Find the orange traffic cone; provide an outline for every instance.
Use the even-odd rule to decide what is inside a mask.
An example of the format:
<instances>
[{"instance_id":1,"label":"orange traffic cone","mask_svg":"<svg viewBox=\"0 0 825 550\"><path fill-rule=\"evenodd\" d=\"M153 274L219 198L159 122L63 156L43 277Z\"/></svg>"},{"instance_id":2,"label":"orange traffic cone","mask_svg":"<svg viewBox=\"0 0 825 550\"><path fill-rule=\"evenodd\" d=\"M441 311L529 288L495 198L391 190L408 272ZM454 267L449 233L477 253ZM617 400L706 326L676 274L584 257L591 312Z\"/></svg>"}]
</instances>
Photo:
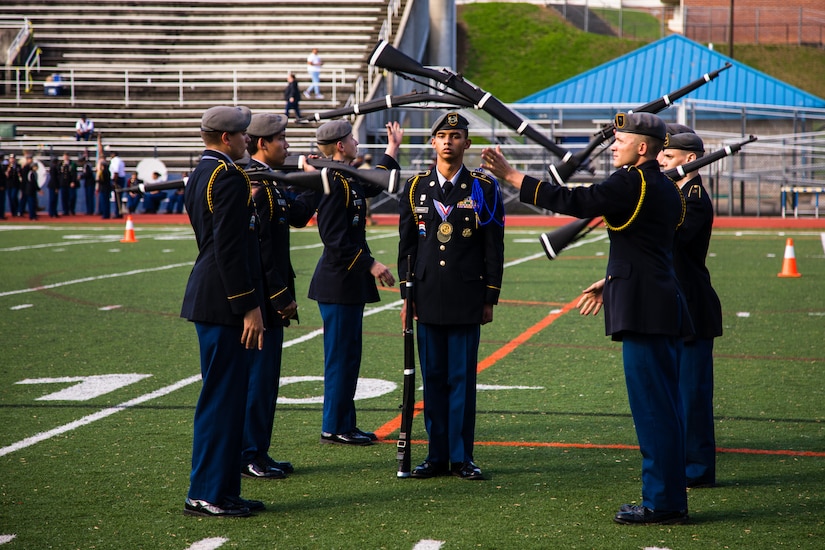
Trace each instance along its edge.
<instances>
[{"instance_id":1,"label":"orange traffic cone","mask_svg":"<svg viewBox=\"0 0 825 550\"><path fill-rule=\"evenodd\" d=\"M119 241L125 243L133 243L138 242L135 236L134 227L131 215L127 215L126 223L125 232L124 238Z\"/></svg>"},{"instance_id":2,"label":"orange traffic cone","mask_svg":"<svg viewBox=\"0 0 825 550\"><path fill-rule=\"evenodd\" d=\"M801 274L797 270L793 240L792 238L788 238L786 242L782 270L778 275L778 277L801 277Z\"/></svg>"}]
</instances>

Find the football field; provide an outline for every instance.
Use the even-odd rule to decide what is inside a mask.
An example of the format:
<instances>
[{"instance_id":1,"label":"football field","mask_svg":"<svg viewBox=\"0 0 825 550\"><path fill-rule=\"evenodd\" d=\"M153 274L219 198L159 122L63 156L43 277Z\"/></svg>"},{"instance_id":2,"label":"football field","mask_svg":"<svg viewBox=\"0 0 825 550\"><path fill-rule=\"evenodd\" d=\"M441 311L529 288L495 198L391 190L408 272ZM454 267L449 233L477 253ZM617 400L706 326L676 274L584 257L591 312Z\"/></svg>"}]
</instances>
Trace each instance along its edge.
<instances>
[{"instance_id":1,"label":"football field","mask_svg":"<svg viewBox=\"0 0 825 550\"><path fill-rule=\"evenodd\" d=\"M190 467L193 413L200 387L197 337L193 325L178 317L183 293L197 250L189 225L136 224L137 243L122 243L122 224L2 224L0 232L0 549L404 549L733 549L823 548L825 529L825 229L719 228L714 231L708 265L723 307L725 333L715 344L715 405L719 488L689 490L690 523L679 526L619 526L611 520L621 503L639 503L641 459L627 401L620 346L605 336L603 317L581 317L574 306L582 289L603 276L608 249L606 233L599 228L549 262L537 241L548 228L507 226L504 282L494 321L481 330L475 458L487 480L466 481L446 476L429 480L397 479L396 447L403 381L403 346L398 288L381 289L381 302L367 306L364 323L364 348L357 400L359 427L382 435L380 444L358 448L319 444L324 369L321 322L317 306L305 294L322 246L315 227L292 231L292 257L297 277L300 322L286 329L281 387L271 456L294 463L296 472L284 480L243 480L243 497L264 500L269 510L245 519L196 518L182 515ZM373 256L387 265L396 265L397 229L389 224L367 228ZM800 278L779 278L787 237L792 239ZM426 435L420 414L413 423L413 465L426 457Z\"/></svg>"}]
</instances>

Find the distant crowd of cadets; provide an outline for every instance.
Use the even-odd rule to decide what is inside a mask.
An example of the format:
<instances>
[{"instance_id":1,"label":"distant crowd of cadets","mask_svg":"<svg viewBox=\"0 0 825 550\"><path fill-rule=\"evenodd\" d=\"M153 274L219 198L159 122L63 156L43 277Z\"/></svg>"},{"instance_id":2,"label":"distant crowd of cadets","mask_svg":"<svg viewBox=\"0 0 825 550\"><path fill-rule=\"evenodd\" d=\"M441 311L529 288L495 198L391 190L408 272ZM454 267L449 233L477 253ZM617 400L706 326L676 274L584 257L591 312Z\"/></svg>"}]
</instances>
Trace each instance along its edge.
<instances>
[{"instance_id":1,"label":"distant crowd of cadets","mask_svg":"<svg viewBox=\"0 0 825 550\"><path fill-rule=\"evenodd\" d=\"M78 194L84 197L85 214L90 216L96 213L106 219L111 218L113 201L111 195L114 187L108 159L99 160L96 166L84 155L80 155L75 163L66 152L61 158L53 157L43 174L39 173L40 165L31 154L25 154L21 163L12 152L7 159L0 152L0 219L28 216L30 220L38 220L39 196L47 196L45 210L51 218L77 215ZM158 213L161 202L168 200L165 213L183 213L183 189L169 192L157 191L148 193L132 192L126 194L126 206L129 213L136 213L142 199L145 213ZM144 183L137 178L137 173L133 173L129 182L118 182L118 186ZM120 210L115 202L114 215L120 218ZM155 173L156 179L160 179L160 174Z\"/></svg>"}]
</instances>

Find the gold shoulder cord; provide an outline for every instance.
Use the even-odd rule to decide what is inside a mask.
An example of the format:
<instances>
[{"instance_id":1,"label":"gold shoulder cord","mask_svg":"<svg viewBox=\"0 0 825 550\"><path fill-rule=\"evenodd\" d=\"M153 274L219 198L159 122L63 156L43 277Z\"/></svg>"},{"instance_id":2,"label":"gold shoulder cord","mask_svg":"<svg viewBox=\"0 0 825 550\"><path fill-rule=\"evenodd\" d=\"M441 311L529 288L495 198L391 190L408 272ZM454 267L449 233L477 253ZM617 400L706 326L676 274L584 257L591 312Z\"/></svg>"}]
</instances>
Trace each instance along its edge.
<instances>
[{"instance_id":1,"label":"gold shoulder cord","mask_svg":"<svg viewBox=\"0 0 825 550\"><path fill-rule=\"evenodd\" d=\"M681 205L681 209L680 218L678 223L677 228L681 226L685 220L686 212L686 201L684 196L677 183L673 182L676 189L680 198Z\"/></svg>"},{"instance_id":2,"label":"gold shoulder cord","mask_svg":"<svg viewBox=\"0 0 825 550\"><path fill-rule=\"evenodd\" d=\"M346 177L343 177L339 172L338 174L342 182L345 195L345 208L348 208L350 200L350 190L349 183Z\"/></svg>"},{"instance_id":3,"label":"gold shoulder cord","mask_svg":"<svg viewBox=\"0 0 825 550\"><path fill-rule=\"evenodd\" d=\"M219 159L219 164L215 169L210 177L209 181L207 185L207 197L208 209L210 213L214 213L213 201L212 196L212 190L214 182L220 172L227 169L227 166L225 162Z\"/></svg>"},{"instance_id":4,"label":"gold shoulder cord","mask_svg":"<svg viewBox=\"0 0 825 550\"><path fill-rule=\"evenodd\" d=\"M639 173L641 180L641 188L639 200L633 213L625 224L618 226L614 226L609 223L606 217L603 217L604 224L609 229L613 231L620 231L624 230L632 224L632 223L637 217L641 209L646 193L646 181L644 177L643 172L633 165L628 170L634 169ZM684 205L683 207L683 213L684 211Z\"/></svg>"},{"instance_id":5,"label":"gold shoulder cord","mask_svg":"<svg viewBox=\"0 0 825 550\"><path fill-rule=\"evenodd\" d=\"M414 198L415 194L415 190L419 181L420 176L418 173L414 178L411 184L409 193L408 198L410 205L411 211L413 216L414 224L418 224L418 217L415 210L415 202Z\"/></svg>"},{"instance_id":6,"label":"gold shoulder cord","mask_svg":"<svg viewBox=\"0 0 825 550\"><path fill-rule=\"evenodd\" d=\"M275 206L274 201L274 192L270 185L264 185L264 190L269 206L269 221L272 221L274 218L274 210Z\"/></svg>"},{"instance_id":7,"label":"gold shoulder cord","mask_svg":"<svg viewBox=\"0 0 825 550\"><path fill-rule=\"evenodd\" d=\"M219 159L219 163L210 177L207 187L207 200L209 212L214 214L214 205L212 197L213 184L221 171L228 170L228 166L225 161ZM252 189L251 182L245 171L233 165L243 176L246 182L248 194L247 202L247 206L252 203Z\"/></svg>"}]
</instances>

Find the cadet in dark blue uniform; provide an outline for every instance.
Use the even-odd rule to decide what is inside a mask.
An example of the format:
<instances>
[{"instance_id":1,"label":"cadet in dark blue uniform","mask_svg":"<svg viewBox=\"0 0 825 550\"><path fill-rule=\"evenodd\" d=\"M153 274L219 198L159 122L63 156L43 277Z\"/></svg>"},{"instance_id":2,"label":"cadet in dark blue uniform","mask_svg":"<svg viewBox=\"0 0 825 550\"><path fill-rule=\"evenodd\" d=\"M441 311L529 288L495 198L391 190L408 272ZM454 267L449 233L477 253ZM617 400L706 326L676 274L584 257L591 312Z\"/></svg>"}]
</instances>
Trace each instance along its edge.
<instances>
[{"instance_id":1,"label":"cadet in dark blue uniform","mask_svg":"<svg viewBox=\"0 0 825 550\"><path fill-rule=\"evenodd\" d=\"M712 203L698 172L690 172L677 182L685 198L686 212L684 222L676 234L674 245L674 268L685 295L696 335L686 340L680 357L679 388L685 419L686 479L687 487L713 487L716 483L716 447L713 414L713 339L722 335L722 313L720 300L711 284L711 278L705 263L710 241L714 216ZM668 170L695 160L704 155L704 146L701 138L689 128L681 125L669 124L667 142L664 151L658 156L662 170Z\"/></svg>"},{"instance_id":2,"label":"cadet in dark blue uniform","mask_svg":"<svg viewBox=\"0 0 825 550\"><path fill-rule=\"evenodd\" d=\"M437 157L435 169L420 173L408 180L400 201L399 277L402 282L401 288L406 300L407 257L412 256L415 283L414 310L417 323L417 340L424 387L424 417L429 440L427 459L410 473L413 478L427 478L450 473L464 479L483 479L482 471L473 461L476 403L476 382L480 326L493 321L493 307L498 301L503 274L504 236L504 208L497 182L484 173L468 170L463 164L464 152L470 145L467 120L457 113L447 113L439 118L431 128L432 145ZM405 321L406 307L402 307L402 325Z\"/></svg>"},{"instance_id":3,"label":"cadet in dark blue uniform","mask_svg":"<svg viewBox=\"0 0 825 550\"><path fill-rule=\"evenodd\" d=\"M333 172L333 180L330 184L330 194L323 197L318 208L317 224L324 248L310 284L308 297L318 302L324 328L324 395L321 443L334 443L348 445L370 445L377 437L371 432L364 432L357 427L354 399L361 362L363 312L366 304L379 301L376 279L384 286L394 286L395 278L387 267L373 258L366 240L367 197L377 196L384 188L363 184L356 178ZM348 164L357 157L358 142L352 134L352 126L346 120L333 120L319 127L316 132L318 147L324 156ZM396 170L399 166L393 157L397 152L403 133L397 123L388 125L388 147L379 166Z\"/></svg>"},{"instance_id":4,"label":"cadet in dark blue uniform","mask_svg":"<svg viewBox=\"0 0 825 550\"><path fill-rule=\"evenodd\" d=\"M291 462L273 460L269 455L281 368L284 327L289 326L291 319L297 319L297 304L295 300L295 276L290 259L290 243L289 227L304 227L314 214L321 195L313 192L304 192L292 200L276 180L269 178L253 182L253 196L260 223L260 237L261 255L268 299L266 307L274 321L267 329L263 349L257 354L250 368L242 456L242 474L247 477L277 479L295 471ZM274 114L254 114L247 130L250 142L247 149L251 157L247 170L268 170L283 165L289 151L285 133L287 117ZM315 169L306 164L309 170Z\"/></svg>"},{"instance_id":5,"label":"cadet in dark blue uniform","mask_svg":"<svg viewBox=\"0 0 825 550\"><path fill-rule=\"evenodd\" d=\"M264 320L261 307L265 300L258 239L258 222L252 202L250 182L244 171L233 163L243 157L249 139L245 131L252 117L248 108L219 106L205 111L201 123L201 135L206 147L185 188L185 203L195 235L199 252L186 287L181 316L195 323L199 341L203 384L195 412L192 465L189 490L184 512L190 515L213 516L248 516L252 511L264 508L263 502L240 499L241 448L247 393L248 370L254 354L264 347Z\"/></svg>"},{"instance_id":6,"label":"cadet in dark blue uniform","mask_svg":"<svg viewBox=\"0 0 825 550\"><path fill-rule=\"evenodd\" d=\"M587 187L569 188L527 176L511 168L497 148L483 150L484 167L521 190L520 197L523 202L582 218L603 216L610 240L610 251L605 279L586 289L581 312L598 311L596 304L604 303L606 333L622 343L624 368L630 406L642 455L642 506L623 505L613 519L625 524L682 523L688 519L682 410L679 396L678 357L683 337L693 333L687 307L673 268L672 252L674 235L684 216L684 199L678 187L661 173L656 159L666 137L666 124L657 116L646 113L620 114L615 117L615 141L611 148L616 171L603 182Z\"/></svg>"}]
</instances>

